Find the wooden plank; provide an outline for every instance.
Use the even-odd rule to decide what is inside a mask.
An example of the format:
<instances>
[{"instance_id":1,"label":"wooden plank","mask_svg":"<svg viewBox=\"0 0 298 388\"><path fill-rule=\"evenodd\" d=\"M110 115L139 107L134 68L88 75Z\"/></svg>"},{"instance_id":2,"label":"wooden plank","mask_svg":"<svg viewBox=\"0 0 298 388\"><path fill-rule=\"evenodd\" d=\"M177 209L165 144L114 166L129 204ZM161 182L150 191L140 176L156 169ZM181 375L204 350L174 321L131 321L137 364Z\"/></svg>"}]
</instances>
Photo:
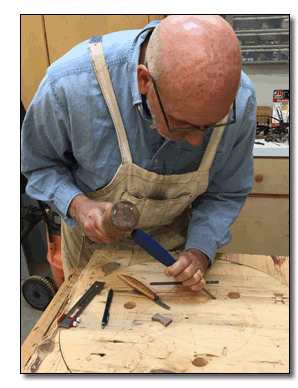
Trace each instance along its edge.
<instances>
[{"instance_id":1,"label":"wooden plank","mask_svg":"<svg viewBox=\"0 0 298 388\"><path fill-rule=\"evenodd\" d=\"M96 251L87 266L81 273L73 287L72 304L84 293L86 288L95 280L102 280L106 283L103 290L86 309L82 317L82 321L76 329L59 329L59 344L63 358L63 363L57 347L44 359L39 368L38 373L132 373L148 373L153 370L159 369L182 373L288 373L289 368L288 339L288 287L284 285L265 273L243 265L239 266L228 261L228 256L223 260L218 260L208 273L207 279L219 280L219 285L208 285L208 289L216 296L218 300L211 300L204 292L195 293L183 286L154 286L154 290L172 309L168 311L163 309L142 295L136 293L119 279L117 274L121 273L133 276L149 287L152 280L159 281L168 280L163 273L164 267L148 255L129 251ZM110 312L110 320L108 325L103 331L100 326L107 293L111 286L114 290L114 296ZM157 312L173 320L170 326L164 327L150 318ZM133 309L125 307L128 303L136 305ZM241 259L243 263L249 261L249 257Z\"/></svg>"},{"instance_id":2,"label":"wooden plank","mask_svg":"<svg viewBox=\"0 0 298 388\"><path fill-rule=\"evenodd\" d=\"M164 15L21 15L21 98L25 108L27 110L44 76L49 65L53 62L58 59L76 45L88 39L93 35L101 35L117 31L144 28L150 21L163 19ZM45 27L44 29L43 17L45 22ZM49 48L48 52L47 44Z\"/></svg>"},{"instance_id":3,"label":"wooden plank","mask_svg":"<svg viewBox=\"0 0 298 388\"><path fill-rule=\"evenodd\" d=\"M148 24L148 15L45 15L45 21L47 38L49 50L50 62L52 63L78 44L88 39L92 36L104 35L109 33L123 30L140 29L144 27Z\"/></svg>"},{"instance_id":4,"label":"wooden plank","mask_svg":"<svg viewBox=\"0 0 298 388\"><path fill-rule=\"evenodd\" d=\"M214 366L219 373L225 372L227 366L230 372L277 372L286 373L288 369L288 358L286 354L287 320L287 299L284 303L276 304L273 291L287 297L287 287L280 285L267 275L248 268L244 268L219 260L209 276L219 278L220 285L211 289L218 299L214 302L202 293L194 293L184 287L174 287L167 291L161 287L157 287L156 293L172 308L168 313L141 295L137 295L128 287L123 293L123 286L114 273L105 278L106 286L105 291L98 296L94 304L90 305L85 318L78 330L61 330L60 344L66 364L72 373L147 373L158 367L181 373L213 373ZM152 279L165 280L162 264L152 261L129 267L123 272L142 280L148 286ZM99 330L104 305L109 287L113 287L115 292L111 308L109 325L103 330ZM151 316L157 312L162 313L174 322L168 327L163 328L151 321ZM241 298L233 299L227 297L232 290L239 292ZM282 345L283 358L279 350L272 346L272 339ZM249 357L248 361L239 360L238 352ZM128 309L124 306L135 303L135 309ZM269 311L268 315L264 311L268 305ZM118 287L122 290L119 294Z\"/></svg>"},{"instance_id":5,"label":"wooden plank","mask_svg":"<svg viewBox=\"0 0 298 388\"><path fill-rule=\"evenodd\" d=\"M223 254L219 253L216 255L216 259L224 260L253 268L268 274L279 281L289 287L289 257L283 256L269 256L237 254Z\"/></svg>"},{"instance_id":6,"label":"wooden plank","mask_svg":"<svg viewBox=\"0 0 298 388\"><path fill-rule=\"evenodd\" d=\"M274 194L289 195L289 158L262 158L254 157L254 175L257 179L262 177L262 181L257 182L255 178L251 194Z\"/></svg>"},{"instance_id":7,"label":"wooden plank","mask_svg":"<svg viewBox=\"0 0 298 388\"><path fill-rule=\"evenodd\" d=\"M222 253L255 254L279 256L289 256L289 200L285 198L247 197L248 198L239 216L230 228L232 236L232 240L229 244L219 248L218 252Z\"/></svg>"},{"instance_id":8,"label":"wooden plank","mask_svg":"<svg viewBox=\"0 0 298 388\"><path fill-rule=\"evenodd\" d=\"M165 17L165 15L149 15L149 22L151 22L157 20L163 20Z\"/></svg>"},{"instance_id":9,"label":"wooden plank","mask_svg":"<svg viewBox=\"0 0 298 388\"><path fill-rule=\"evenodd\" d=\"M57 328L57 319L65 312L64 309L68 310L68 296L71 295L71 291L73 286L77 281L81 273L82 269L77 269L72 272L70 281L66 280L59 289L55 296L36 324L24 342L21 348L21 369L23 373L31 373L28 369L28 364L32 361L32 357L36 351L39 344L48 339L46 338L52 338Z\"/></svg>"},{"instance_id":10,"label":"wooden plank","mask_svg":"<svg viewBox=\"0 0 298 388\"><path fill-rule=\"evenodd\" d=\"M43 25L42 15L21 15L21 97L25 110L27 110L44 76L49 65Z\"/></svg>"}]
</instances>

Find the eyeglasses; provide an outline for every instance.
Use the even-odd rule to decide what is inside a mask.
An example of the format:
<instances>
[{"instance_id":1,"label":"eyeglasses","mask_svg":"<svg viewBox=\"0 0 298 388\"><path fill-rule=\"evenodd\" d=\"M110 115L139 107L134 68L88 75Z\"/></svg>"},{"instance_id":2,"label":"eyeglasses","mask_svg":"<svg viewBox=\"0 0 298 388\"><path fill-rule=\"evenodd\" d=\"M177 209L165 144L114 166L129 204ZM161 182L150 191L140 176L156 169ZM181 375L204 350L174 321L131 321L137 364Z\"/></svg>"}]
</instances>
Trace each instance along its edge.
<instances>
[{"instance_id":1,"label":"eyeglasses","mask_svg":"<svg viewBox=\"0 0 298 388\"><path fill-rule=\"evenodd\" d=\"M156 83L149 71L147 64L146 65L149 73L152 80L153 86L163 115L167 126L170 133L177 132L195 131L199 130L203 132L208 130L212 128L220 127L228 125L233 124L236 122L236 107L235 100L234 98L233 105L233 119L227 123L221 124L214 123L213 125L205 125L200 127L198 126L194 126L190 124L186 123L187 127L183 128L171 128L162 104L157 88ZM230 109L228 113L225 117L227 117L230 113Z\"/></svg>"}]
</instances>

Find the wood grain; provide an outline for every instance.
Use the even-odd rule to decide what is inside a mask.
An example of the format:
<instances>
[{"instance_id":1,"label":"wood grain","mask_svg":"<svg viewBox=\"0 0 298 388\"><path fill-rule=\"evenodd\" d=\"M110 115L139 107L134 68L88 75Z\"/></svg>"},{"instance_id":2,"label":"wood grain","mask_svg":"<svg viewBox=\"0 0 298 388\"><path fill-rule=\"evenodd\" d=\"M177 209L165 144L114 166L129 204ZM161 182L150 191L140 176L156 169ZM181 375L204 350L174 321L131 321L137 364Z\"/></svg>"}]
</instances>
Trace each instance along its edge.
<instances>
[{"instance_id":1,"label":"wood grain","mask_svg":"<svg viewBox=\"0 0 298 388\"><path fill-rule=\"evenodd\" d=\"M235 263L239 265L244 265L250 267L267 274L276 279L287 286L289 286L289 257L285 256L268 256L256 255L234 254L224 254L218 253L215 258Z\"/></svg>"},{"instance_id":2,"label":"wood grain","mask_svg":"<svg viewBox=\"0 0 298 388\"><path fill-rule=\"evenodd\" d=\"M25 110L27 110L44 76L49 65L47 53L47 47L44 34L45 33L44 28L42 15L21 15L21 100L23 103Z\"/></svg>"},{"instance_id":3,"label":"wood grain","mask_svg":"<svg viewBox=\"0 0 298 388\"><path fill-rule=\"evenodd\" d=\"M265 265L257 264L263 271L248 267L244 263L248 261L248 257L243 258L237 257L238 264L228 261L228 255L225 260L217 259L207 275L207 280L218 280L220 284L208 285L208 289L216 296L218 300L212 300L202 292L196 293L183 286L155 286L154 290L171 308L171 312L167 312L142 295L135 293L118 278L118 273L134 277L149 287L151 281L164 281L169 279L163 273L164 267L145 253L138 264L134 259L135 252L127 251L96 252L73 286L72 299L73 305L94 280L101 280L106 282L105 288L87 308L82 316L82 321L77 328L59 330L60 355L57 347L44 359L39 368L38 373L70 372L75 373L150 373L159 370L181 373L289 373L288 334L289 295L287 286L266 273ZM105 329L101 331L101 321L108 290L112 287L116 291L111 306L109 323ZM173 320L170 326L164 327L150 320L157 312ZM29 373L31 364L36 359L32 357L23 370ZM115 271L104 271L110 263L114 263ZM239 297L235 299L231 297L232 293L238 293ZM255 258L250 263L255 263L259 260ZM132 308L125 307L129 302Z\"/></svg>"},{"instance_id":4,"label":"wood grain","mask_svg":"<svg viewBox=\"0 0 298 388\"><path fill-rule=\"evenodd\" d=\"M264 158L254 157L254 172L255 176L261 175L263 179L259 181L255 180L253 185L252 194L272 194L289 195L289 158Z\"/></svg>"},{"instance_id":5,"label":"wood grain","mask_svg":"<svg viewBox=\"0 0 298 388\"><path fill-rule=\"evenodd\" d=\"M26 110L27 110L44 76L49 65L61 57L75 46L93 36L104 35L113 32L123 30L140 29L145 27L150 21L163 19L163 15L21 15L21 99Z\"/></svg>"},{"instance_id":6,"label":"wood grain","mask_svg":"<svg viewBox=\"0 0 298 388\"><path fill-rule=\"evenodd\" d=\"M289 199L285 198L249 197L248 198L237 220L230 227L232 238L231 242L223 247L219 248L219 253L231 253L259 255L289 256Z\"/></svg>"},{"instance_id":7,"label":"wood grain","mask_svg":"<svg viewBox=\"0 0 298 388\"><path fill-rule=\"evenodd\" d=\"M58 332L57 320L63 313L68 311L69 307L69 303L74 284L76 283L81 273L82 269L74 269L71 274L71 279L64 282L57 293L32 330L24 342L21 349L22 356L21 359L21 370L28 370L28 365L32 360L34 353L38 353L38 347L40 344L48 339L55 341L55 336Z\"/></svg>"},{"instance_id":8,"label":"wood grain","mask_svg":"<svg viewBox=\"0 0 298 388\"><path fill-rule=\"evenodd\" d=\"M86 40L90 39L91 36L97 36L123 30L129 30L143 28L148 24L148 15L45 15L45 20L50 60L52 63L78 44Z\"/></svg>"}]
</instances>

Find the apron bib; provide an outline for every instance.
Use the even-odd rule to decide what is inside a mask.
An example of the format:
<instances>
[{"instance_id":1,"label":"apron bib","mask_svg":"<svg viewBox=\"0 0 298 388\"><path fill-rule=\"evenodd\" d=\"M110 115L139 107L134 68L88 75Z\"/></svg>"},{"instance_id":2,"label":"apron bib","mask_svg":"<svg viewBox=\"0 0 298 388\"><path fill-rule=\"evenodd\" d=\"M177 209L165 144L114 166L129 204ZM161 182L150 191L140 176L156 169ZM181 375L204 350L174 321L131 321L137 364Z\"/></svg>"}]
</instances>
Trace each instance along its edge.
<instances>
[{"instance_id":1,"label":"apron bib","mask_svg":"<svg viewBox=\"0 0 298 388\"><path fill-rule=\"evenodd\" d=\"M96 75L114 124L122 157L122 162L112 181L104 188L86 195L94 201L105 201L113 203L123 200L127 200L133 203L138 208L140 215L139 227L148 233L168 250L180 249L186 244L186 230L190 219L189 212L191 204L197 196L202 194L207 190L209 179L209 172L225 127L221 127L212 133L201 163L197 171L179 175L164 176L143 169L133 164L127 137L111 82L103 52L101 43L88 43L89 50ZM62 221L62 260L65 278L73 267L85 267L96 249L109 250L141 249L133 240L128 232L121 240L111 244L100 244L90 241L78 223L72 230Z\"/></svg>"}]
</instances>

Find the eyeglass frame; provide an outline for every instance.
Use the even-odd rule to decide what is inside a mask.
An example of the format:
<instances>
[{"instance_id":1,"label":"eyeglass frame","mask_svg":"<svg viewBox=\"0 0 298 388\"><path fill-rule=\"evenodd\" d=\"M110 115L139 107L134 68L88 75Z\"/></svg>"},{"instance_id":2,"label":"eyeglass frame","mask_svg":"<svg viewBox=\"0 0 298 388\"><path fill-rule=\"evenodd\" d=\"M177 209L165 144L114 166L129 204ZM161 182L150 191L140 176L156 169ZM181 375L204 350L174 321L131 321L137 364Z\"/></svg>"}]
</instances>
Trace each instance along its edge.
<instances>
[{"instance_id":1,"label":"eyeglass frame","mask_svg":"<svg viewBox=\"0 0 298 388\"><path fill-rule=\"evenodd\" d=\"M160 96L158 92L156 83L150 72L149 71L147 63L146 65L147 69L152 80L153 85L160 107L162 113L167 126L170 133L175 133L199 130L203 132L208 130L212 128L215 128L230 125L236 123L236 102L234 98L233 105L233 120L227 123L219 124L214 123L213 125L204 125L204 127L202 130L200 127L194 126L189 127L191 128L178 129L174 128L170 128L169 122L168 120L161 101ZM229 112L223 118L227 117L230 113L230 109Z\"/></svg>"}]
</instances>

